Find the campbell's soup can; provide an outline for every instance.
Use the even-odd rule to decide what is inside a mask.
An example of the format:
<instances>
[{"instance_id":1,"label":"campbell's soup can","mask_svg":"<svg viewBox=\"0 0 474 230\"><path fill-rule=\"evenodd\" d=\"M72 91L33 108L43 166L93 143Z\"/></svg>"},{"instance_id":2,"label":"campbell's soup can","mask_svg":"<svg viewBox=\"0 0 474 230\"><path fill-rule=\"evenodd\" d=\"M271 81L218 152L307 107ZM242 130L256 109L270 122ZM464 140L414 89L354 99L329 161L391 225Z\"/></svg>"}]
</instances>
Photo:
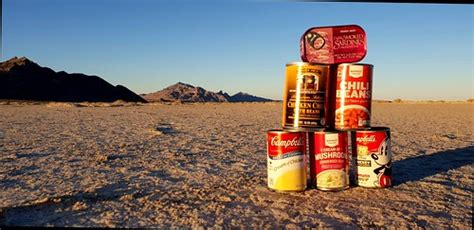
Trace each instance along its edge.
<instances>
[{"instance_id":1,"label":"campbell's soup can","mask_svg":"<svg viewBox=\"0 0 474 230\"><path fill-rule=\"evenodd\" d=\"M349 161L348 138L348 133L343 131L316 131L309 134L310 142L309 140L310 158L310 174L311 182L317 189L331 191L337 191L349 188Z\"/></svg>"},{"instance_id":2,"label":"campbell's soup can","mask_svg":"<svg viewBox=\"0 0 474 230\"><path fill-rule=\"evenodd\" d=\"M365 31L359 25L341 25L343 26L314 27L307 30L302 36L300 40L300 52L302 60L311 63L332 64L358 62L362 60L366 56L367 50L367 37Z\"/></svg>"},{"instance_id":3,"label":"campbell's soup can","mask_svg":"<svg viewBox=\"0 0 474 230\"><path fill-rule=\"evenodd\" d=\"M286 129L305 130L313 128L323 127L325 123L324 117L325 115L325 108L326 86L330 68L329 65L318 65L302 62L294 62L286 65L286 75L283 96L283 102L282 125Z\"/></svg>"},{"instance_id":4,"label":"campbell's soup can","mask_svg":"<svg viewBox=\"0 0 474 230\"><path fill-rule=\"evenodd\" d=\"M370 127L371 122L372 80L373 66L368 64L341 64L337 66L337 71L335 96L334 127L339 130L345 130L364 129Z\"/></svg>"},{"instance_id":5,"label":"campbell's soup can","mask_svg":"<svg viewBox=\"0 0 474 230\"><path fill-rule=\"evenodd\" d=\"M390 187L392 184L392 157L390 135L390 129L385 127L373 127L367 130L361 130L353 131L352 136L352 158L354 162L354 173L355 181L358 186L373 188L381 188Z\"/></svg>"},{"instance_id":6,"label":"campbell's soup can","mask_svg":"<svg viewBox=\"0 0 474 230\"><path fill-rule=\"evenodd\" d=\"M285 192L286 191L304 191L307 186L307 171L306 148L306 133L302 132L277 130L271 130L267 132L267 160L268 182L268 187L273 190Z\"/></svg>"}]
</instances>

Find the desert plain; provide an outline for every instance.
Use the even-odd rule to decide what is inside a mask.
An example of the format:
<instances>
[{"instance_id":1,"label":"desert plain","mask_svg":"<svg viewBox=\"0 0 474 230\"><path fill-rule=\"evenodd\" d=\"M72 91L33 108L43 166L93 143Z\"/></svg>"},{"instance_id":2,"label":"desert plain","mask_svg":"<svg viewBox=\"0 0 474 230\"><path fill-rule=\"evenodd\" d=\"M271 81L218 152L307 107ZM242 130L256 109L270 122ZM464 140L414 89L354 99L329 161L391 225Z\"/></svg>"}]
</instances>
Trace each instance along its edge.
<instances>
[{"instance_id":1,"label":"desert plain","mask_svg":"<svg viewBox=\"0 0 474 230\"><path fill-rule=\"evenodd\" d=\"M0 104L0 226L129 227L214 227L293 228L302 227L411 229L416 228L443 229L472 229L474 165L474 103L372 103L372 126L390 126L392 137L394 187L384 189L370 189L352 186L347 190L339 192L325 192L312 189L296 193L279 193L268 190L266 186L266 130L280 128L282 103L207 103L166 105L162 104L116 104L94 105L75 103L7 103Z\"/></svg>"}]
</instances>

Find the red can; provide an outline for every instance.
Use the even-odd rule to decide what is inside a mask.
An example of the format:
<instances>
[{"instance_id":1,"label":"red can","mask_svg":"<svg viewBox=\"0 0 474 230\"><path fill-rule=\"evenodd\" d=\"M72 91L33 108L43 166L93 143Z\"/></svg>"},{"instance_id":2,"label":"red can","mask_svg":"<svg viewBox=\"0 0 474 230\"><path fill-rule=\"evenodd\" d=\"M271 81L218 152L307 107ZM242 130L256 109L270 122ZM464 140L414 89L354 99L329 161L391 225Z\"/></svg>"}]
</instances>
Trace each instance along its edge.
<instances>
[{"instance_id":1,"label":"red can","mask_svg":"<svg viewBox=\"0 0 474 230\"><path fill-rule=\"evenodd\" d=\"M373 127L367 130L362 130L354 131L352 137L352 152L354 163L354 173L356 184L363 187L376 188L381 188L390 187L392 184L392 156L390 140L390 129L385 127Z\"/></svg>"},{"instance_id":2,"label":"red can","mask_svg":"<svg viewBox=\"0 0 474 230\"><path fill-rule=\"evenodd\" d=\"M310 145L310 174L311 180L315 187L321 190L334 191L343 190L349 188L349 162L348 139L348 133L341 131L316 131L310 133L309 138L311 138Z\"/></svg>"},{"instance_id":3,"label":"red can","mask_svg":"<svg viewBox=\"0 0 474 230\"><path fill-rule=\"evenodd\" d=\"M307 30L300 39L300 51L302 60L306 62L322 64L332 64L358 62L364 58L367 52L367 37L365 32L359 25L341 25L343 26L320 27L314 27Z\"/></svg>"},{"instance_id":4,"label":"red can","mask_svg":"<svg viewBox=\"0 0 474 230\"><path fill-rule=\"evenodd\" d=\"M339 130L345 130L364 129L370 127L371 117L372 80L373 66L368 64L341 64L337 66L337 73L334 105L334 127Z\"/></svg>"},{"instance_id":5,"label":"red can","mask_svg":"<svg viewBox=\"0 0 474 230\"><path fill-rule=\"evenodd\" d=\"M267 161L268 183L268 187L273 190L285 192L288 191L305 191L307 184L307 171L306 148L306 133L280 130L271 130L267 132Z\"/></svg>"}]
</instances>

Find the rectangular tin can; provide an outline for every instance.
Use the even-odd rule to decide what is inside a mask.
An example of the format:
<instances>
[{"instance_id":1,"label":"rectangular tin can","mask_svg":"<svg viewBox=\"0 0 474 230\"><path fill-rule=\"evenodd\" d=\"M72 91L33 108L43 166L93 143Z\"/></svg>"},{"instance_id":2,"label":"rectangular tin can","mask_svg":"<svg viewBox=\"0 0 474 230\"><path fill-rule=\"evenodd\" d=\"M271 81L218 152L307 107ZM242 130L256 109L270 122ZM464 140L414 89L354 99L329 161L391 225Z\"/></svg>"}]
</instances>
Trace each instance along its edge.
<instances>
[{"instance_id":1,"label":"rectangular tin can","mask_svg":"<svg viewBox=\"0 0 474 230\"><path fill-rule=\"evenodd\" d=\"M325 105L327 83L330 67L329 65L318 65L302 62L294 62L286 65L286 73L283 96L282 126L287 129L304 130L314 128L323 127L325 123L324 117L325 115Z\"/></svg>"},{"instance_id":2,"label":"rectangular tin can","mask_svg":"<svg viewBox=\"0 0 474 230\"><path fill-rule=\"evenodd\" d=\"M365 129L370 127L371 118L372 84L373 66L368 64L341 64L337 66L336 77L334 107L334 127L339 130L350 130Z\"/></svg>"},{"instance_id":3,"label":"rectangular tin can","mask_svg":"<svg viewBox=\"0 0 474 230\"><path fill-rule=\"evenodd\" d=\"M318 27L314 27L307 30L302 36L300 40L300 52L302 60L306 62L324 64L332 64L358 62L364 58L367 52L367 37L365 32L359 25L340 25L342 26Z\"/></svg>"},{"instance_id":4,"label":"rectangular tin can","mask_svg":"<svg viewBox=\"0 0 474 230\"><path fill-rule=\"evenodd\" d=\"M302 132L278 130L271 130L267 132L267 161L268 187L273 190L282 192L299 191L304 191L307 186L307 169L306 146L306 133Z\"/></svg>"},{"instance_id":5,"label":"rectangular tin can","mask_svg":"<svg viewBox=\"0 0 474 230\"><path fill-rule=\"evenodd\" d=\"M309 134L310 156L310 173L311 183L318 189L328 191L337 191L349 188L349 161L348 138L348 133L343 131L314 131Z\"/></svg>"},{"instance_id":6,"label":"rectangular tin can","mask_svg":"<svg viewBox=\"0 0 474 230\"><path fill-rule=\"evenodd\" d=\"M355 181L358 186L372 188L381 188L390 187L392 184L392 157L390 135L390 129L386 127L373 127L366 130L358 130L352 132L352 156L354 163L354 175Z\"/></svg>"}]
</instances>

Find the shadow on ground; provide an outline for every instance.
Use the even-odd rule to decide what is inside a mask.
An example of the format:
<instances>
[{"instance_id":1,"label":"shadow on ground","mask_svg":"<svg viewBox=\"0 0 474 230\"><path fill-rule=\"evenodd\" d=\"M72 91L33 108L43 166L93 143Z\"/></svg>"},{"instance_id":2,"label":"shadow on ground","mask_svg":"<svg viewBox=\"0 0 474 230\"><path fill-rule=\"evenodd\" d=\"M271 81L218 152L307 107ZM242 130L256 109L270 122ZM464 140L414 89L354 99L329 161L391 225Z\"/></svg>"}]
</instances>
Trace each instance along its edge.
<instances>
[{"instance_id":1,"label":"shadow on ground","mask_svg":"<svg viewBox=\"0 0 474 230\"><path fill-rule=\"evenodd\" d=\"M474 164L474 146L469 146L467 147L450 150L437 152L432 154L408 158L395 162L393 168L395 177L394 181L394 185L397 185L414 181L418 181L431 176L464 166Z\"/></svg>"}]
</instances>

